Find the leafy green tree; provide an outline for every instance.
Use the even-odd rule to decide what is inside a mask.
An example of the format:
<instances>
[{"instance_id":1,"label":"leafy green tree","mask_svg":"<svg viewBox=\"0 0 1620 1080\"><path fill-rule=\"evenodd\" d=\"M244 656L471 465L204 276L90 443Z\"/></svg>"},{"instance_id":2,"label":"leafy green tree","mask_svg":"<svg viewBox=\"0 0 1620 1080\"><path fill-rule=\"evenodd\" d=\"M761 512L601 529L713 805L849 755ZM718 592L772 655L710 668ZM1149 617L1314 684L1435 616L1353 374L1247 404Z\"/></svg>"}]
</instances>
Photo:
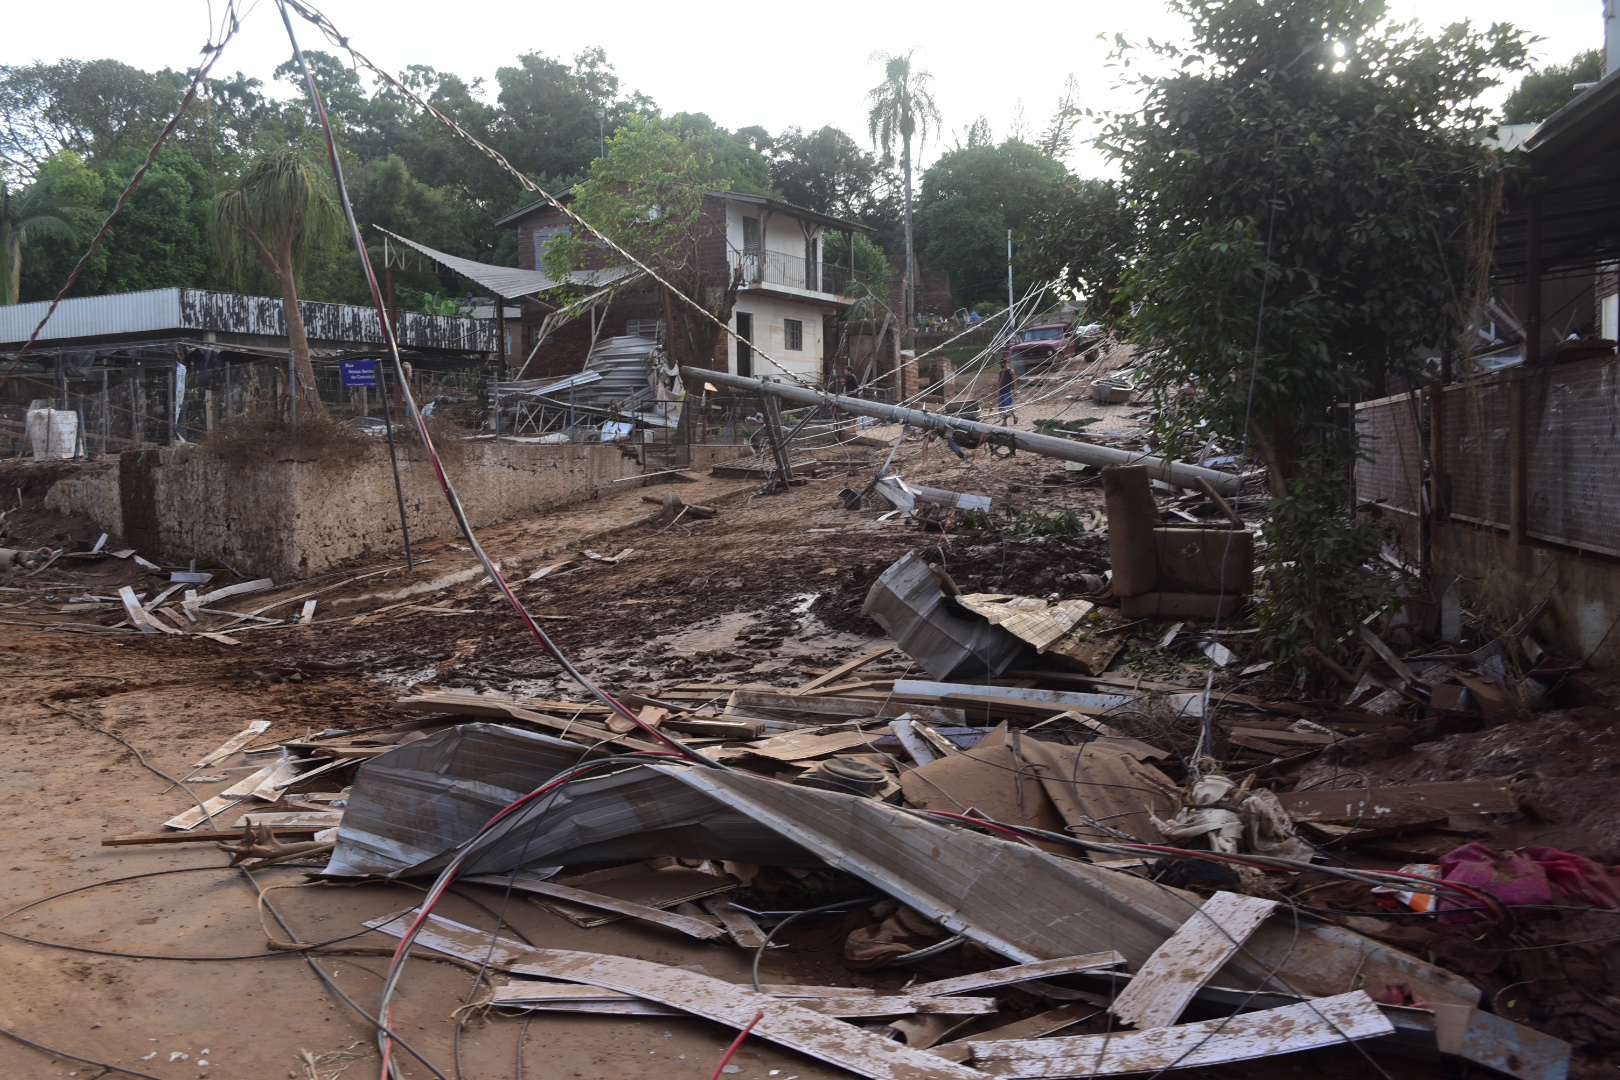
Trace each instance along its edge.
<instances>
[{"instance_id":1,"label":"leafy green tree","mask_svg":"<svg viewBox=\"0 0 1620 1080\"><path fill-rule=\"evenodd\" d=\"M1117 292L1137 240L1137 218L1118 182L1107 180L1070 177L1050 195L1035 217L1033 243L1025 249L1025 263L1032 277L1060 282L1082 297L1094 318L1124 315Z\"/></svg>"},{"instance_id":2,"label":"leafy green tree","mask_svg":"<svg viewBox=\"0 0 1620 1080\"><path fill-rule=\"evenodd\" d=\"M915 68L912 63L912 52L903 55L873 54L873 60L884 64L885 80L867 94L870 107L868 117L869 135L888 161L892 161L897 142L899 147L903 189L904 279L907 283L905 321L908 328L915 323L915 251L914 244L912 155L914 138L920 150L931 131L937 130L942 121L931 92L932 74Z\"/></svg>"},{"instance_id":3,"label":"leafy green tree","mask_svg":"<svg viewBox=\"0 0 1620 1080\"><path fill-rule=\"evenodd\" d=\"M829 125L812 132L795 127L785 130L770 146L770 173L772 182L785 201L822 213L858 221L871 211L876 200L879 172L877 161L843 130Z\"/></svg>"},{"instance_id":4,"label":"leafy green tree","mask_svg":"<svg viewBox=\"0 0 1620 1080\"><path fill-rule=\"evenodd\" d=\"M679 130L682 138L692 152L708 163L704 171L715 183L717 188L759 195L775 195L769 164L752 139L739 133L734 134L717 125L704 113L676 113L669 119Z\"/></svg>"},{"instance_id":5,"label":"leafy green tree","mask_svg":"<svg viewBox=\"0 0 1620 1080\"><path fill-rule=\"evenodd\" d=\"M998 146L978 146L946 152L924 173L919 187L919 232L923 259L930 267L950 273L957 304L967 306L981 300L1005 297L1008 229L1021 241L1030 234L1038 214L1067 178L1067 169L1029 144L1009 140Z\"/></svg>"},{"instance_id":6,"label":"leafy green tree","mask_svg":"<svg viewBox=\"0 0 1620 1080\"><path fill-rule=\"evenodd\" d=\"M1582 92L1576 89L1577 84L1597 82L1603 78L1604 69L1602 50L1593 49L1578 54L1566 64L1553 64L1525 75L1503 104L1503 121L1509 124L1537 123L1546 119L1574 100Z\"/></svg>"},{"instance_id":7,"label":"leafy green tree","mask_svg":"<svg viewBox=\"0 0 1620 1080\"><path fill-rule=\"evenodd\" d=\"M1184 54L1159 46L1178 73L1146 78L1143 110L1115 117L1104 139L1122 164L1124 192L1137 212L1137 240L1121 284L1116 329L1145 348L1164 449L1184 453L1213 436L1252 447L1267 465L1273 497L1264 588L1258 603L1264 646L1285 661L1299 659L1305 646L1335 651L1377 601L1377 590L1362 566L1377 549L1377 530L1351 514L1343 479L1348 465L1331 413L1336 403L1385 392L1387 375L1421 378L1420 349L1454 349L1496 202L1490 175L1498 159L1480 136L1488 118L1477 97L1504 71L1524 64L1524 37L1510 26L1451 25L1433 37L1386 21L1384 4L1359 0L1172 0L1191 23L1193 47Z\"/></svg>"},{"instance_id":8,"label":"leafy green tree","mask_svg":"<svg viewBox=\"0 0 1620 1080\"><path fill-rule=\"evenodd\" d=\"M290 346L301 391L312 408L319 408L308 341L299 307L298 280L300 271L313 254L336 235L340 218L325 169L314 165L296 151L288 150L262 156L249 167L237 186L216 195L213 203L217 247L226 277L240 281L255 261L272 277L281 292Z\"/></svg>"},{"instance_id":9,"label":"leafy green tree","mask_svg":"<svg viewBox=\"0 0 1620 1080\"><path fill-rule=\"evenodd\" d=\"M709 191L729 189L731 167L711 156L712 131L692 128L679 119L634 115L607 141L607 154L594 162L589 177L573 189L572 210L659 275L679 293L723 324L729 321L739 287L736 275L718 276L705 267L702 249L716 225L707 213L706 198ZM544 268L558 280L575 269L598 267L617 258L581 229L554 238L545 251ZM675 302L671 341L684 341L688 357L703 363L713 354L720 330L715 322L698 314L689 304Z\"/></svg>"},{"instance_id":10,"label":"leafy green tree","mask_svg":"<svg viewBox=\"0 0 1620 1080\"><path fill-rule=\"evenodd\" d=\"M70 151L59 151L42 162L34 182L19 190L12 190L0 179L0 260L4 273L0 303L13 304L19 303L24 267L25 252L46 237L77 244L82 227L89 225L101 193L99 178L84 167L82 161Z\"/></svg>"},{"instance_id":11,"label":"leafy green tree","mask_svg":"<svg viewBox=\"0 0 1620 1080\"><path fill-rule=\"evenodd\" d=\"M197 286L209 283L209 216L215 178L182 146L165 147L114 223L90 271L86 291L116 293L177 286ZM126 184L136 165L120 162L105 168L106 212Z\"/></svg>"},{"instance_id":12,"label":"leafy green tree","mask_svg":"<svg viewBox=\"0 0 1620 1080\"><path fill-rule=\"evenodd\" d=\"M114 60L64 61L0 67L0 170L13 178L30 176L51 156L66 149L92 161L113 157L138 144L142 150L174 113L187 77L168 70L152 74Z\"/></svg>"}]
</instances>

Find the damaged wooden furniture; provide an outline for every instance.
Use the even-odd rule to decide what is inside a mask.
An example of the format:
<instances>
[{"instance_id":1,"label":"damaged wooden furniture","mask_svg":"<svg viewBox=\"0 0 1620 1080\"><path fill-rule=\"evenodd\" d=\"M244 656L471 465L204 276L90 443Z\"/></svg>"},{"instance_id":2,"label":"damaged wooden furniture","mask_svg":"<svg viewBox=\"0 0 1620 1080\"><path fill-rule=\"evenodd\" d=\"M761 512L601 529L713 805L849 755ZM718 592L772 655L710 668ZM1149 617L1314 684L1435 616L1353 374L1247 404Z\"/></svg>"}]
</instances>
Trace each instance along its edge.
<instances>
[{"instance_id":1,"label":"damaged wooden furniture","mask_svg":"<svg viewBox=\"0 0 1620 1080\"><path fill-rule=\"evenodd\" d=\"M1148 469L1141 465L1110 465L1102 470L1112 574L1111 584L1125 617L1230 618L1236 615L1253 586L1254 562L1254 534L1229 523L1208 526L1162 525L1152 494Z\"/></svg>"}]
</instances>

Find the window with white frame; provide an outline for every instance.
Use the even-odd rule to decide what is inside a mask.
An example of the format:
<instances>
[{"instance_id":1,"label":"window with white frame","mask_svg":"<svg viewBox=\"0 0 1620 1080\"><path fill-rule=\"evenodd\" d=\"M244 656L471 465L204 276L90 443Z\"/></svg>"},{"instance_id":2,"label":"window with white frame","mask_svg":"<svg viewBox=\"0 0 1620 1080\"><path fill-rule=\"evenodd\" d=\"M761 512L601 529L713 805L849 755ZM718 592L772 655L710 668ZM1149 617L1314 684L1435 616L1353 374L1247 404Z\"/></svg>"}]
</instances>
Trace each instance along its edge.
<instances>
[{"instance_id":1,"label":"window with white frame","mask_svg":"<svg viewBox=\"0 0 1620 1080\"><path fill-rule=\"evenodd\" d=\"M801 320L793 319L784 319L784 348L793 351L803 351L803 324Z\"/></svg>"}]
</instances>

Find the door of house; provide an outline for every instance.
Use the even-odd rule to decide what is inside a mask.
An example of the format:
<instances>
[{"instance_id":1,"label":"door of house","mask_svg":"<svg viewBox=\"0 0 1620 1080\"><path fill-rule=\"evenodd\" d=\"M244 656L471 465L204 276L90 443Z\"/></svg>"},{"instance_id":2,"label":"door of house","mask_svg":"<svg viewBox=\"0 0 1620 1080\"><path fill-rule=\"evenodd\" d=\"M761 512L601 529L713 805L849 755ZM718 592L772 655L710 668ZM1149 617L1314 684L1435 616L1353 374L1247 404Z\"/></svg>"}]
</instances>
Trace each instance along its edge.
<instances>
[{"instance_id":1,"label":"door of house","mask_svg":"<svg viewBox=\"0 0 1620 1080\"><path fill-rule=\"evenodd\" d=\"M752 314L739 312L736 316L736 330L738 337L736 344L736 374L745 377L752 377L752 350L747 342L752 340L754 332Z\"/></svg>"}]
</instances>

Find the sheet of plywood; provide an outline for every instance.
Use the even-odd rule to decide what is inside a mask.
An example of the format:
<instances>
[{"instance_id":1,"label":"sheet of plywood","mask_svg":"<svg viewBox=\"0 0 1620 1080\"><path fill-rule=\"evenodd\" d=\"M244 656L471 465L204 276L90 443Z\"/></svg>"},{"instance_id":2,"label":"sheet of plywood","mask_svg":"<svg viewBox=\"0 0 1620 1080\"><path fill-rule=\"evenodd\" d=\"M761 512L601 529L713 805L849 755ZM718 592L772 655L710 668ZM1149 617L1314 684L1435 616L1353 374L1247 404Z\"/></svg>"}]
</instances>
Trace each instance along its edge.
<instances>
[{"instance_id":1,"label":"sheet of plywood","mask_svg":"<svg viewBox=\"0 0 1620 1080\"><path fill-rule=\"evenodd\" d=\"M1228 892L1215 892L1143 964L1125 990L1118 995L1109 1010L1117 1017L1141 1029L1173 1025L1198 990L1237 952L1252 933L1275 909L1277 901Z\"/></svg>"},{"instance_id":2,"label":"sheet of plywood","mask_svg":"<svg viewBox=\"0 0 1620 1080\"><path fill-rule=\"evenodd\" d=\"M1221 1064L1332 1046L1392 1034L1396 1028L1363 991L1311 1000L1292 1005L1196 1023L1131 1032L1025 1040L988 1040L971 1044L973 1065L995 1076L1013 1080L1106 1076Z\"/></svg>"},{"instance_id":3,"label":"sheet of plywood","mask_svg":"<svg viewBox=\"0 0 1620 1080\"><path fill-rule=\"evenodd\" d=\"M1149 817L1172 818L1180 803L1181 789L1158 768L1141 760L1135 753L1119 749L1122 744L1135 744L1137 740L1100 738L1080 746L1050 743L1026 736L1019 741L1019 753L1029 772L1038 777L1051 801L1066 822L1071 835L1084 839L1107 842L1129 837L1144 841L1157 841L1158 834Z\"/></svg>"},{"instance_id":4,"label":"sheet of plywood","mask_svg":"<svg viewBox=\"0 0 1620 1080\"><path fill-rule=\"evenodd\" d=\"M522 975L567 980L624 991L738 1029L752 1025L752 1034L874 1080L987 1080L984 1074L803 1007L795 1001L779 999L683 969L627 957L529 947L506 939L492 941L488 933L430 915L415 944ZM370 921L367 926L401 937L412 913Z\"/></svg>"},{"instance_id":5,"label":"sheet of plywood","mask_svg":"<svg viewBox=\"0 0 1620 1080\"><path fill-rule=\"evenodd\" d=\"M802 761L825 756L842 751L870 747L873 741L889 733L889 728L884 726L865 731L855 730L825 734L810 732L798 732L780 735L749 744L744 748L750 753L782 761Z\"/></svg>"}]
</instances>

